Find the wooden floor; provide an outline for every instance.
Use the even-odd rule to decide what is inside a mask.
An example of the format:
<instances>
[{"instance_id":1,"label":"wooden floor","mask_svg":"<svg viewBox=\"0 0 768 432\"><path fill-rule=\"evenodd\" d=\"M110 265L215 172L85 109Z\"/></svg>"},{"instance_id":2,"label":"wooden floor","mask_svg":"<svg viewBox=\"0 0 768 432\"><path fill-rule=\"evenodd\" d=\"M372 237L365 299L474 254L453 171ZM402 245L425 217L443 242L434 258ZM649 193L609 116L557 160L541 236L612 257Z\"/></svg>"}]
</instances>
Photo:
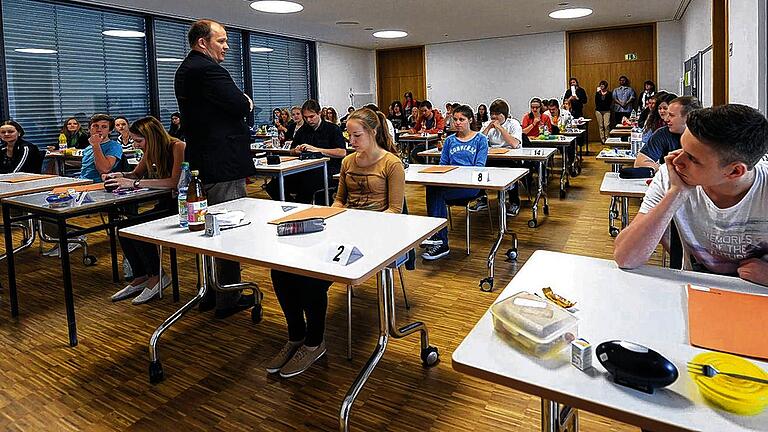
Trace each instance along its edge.
<instances>
[{"instance_id":1,"label":"wooden floor","mask_svg":"<svg viewBox=\"0 0 768 432\"><path fill-rule=\"evenodd\" d=\"M356 290L354 306L354 361L346 361L346 298L343 286L334 285L330 290L327 326L328 356L301 376L285 380L267 374L262 367L287 338L284 319L274 296L268 272L261 268L245 267L243 279L257 282L265 293L263 322L255 326L246 311L223 321L194 310L163 337L159 350L167 380L157 385L148 384L148 340L155 327L181 305L172 303L170 294L143 306L132 306L129 301L112 304L108 297L123 285L111 283L108 239L103 233L88 236L92 251L99 259L96 267L83 267L76 252L72 265L80 346L68 348L59 260L40 256L37 246L22 252L17 259L21 315L11 320L5 291L0 306L0 431L93 431L116 430L149 431L338 430L337 415L342 398L376 343L377 310L374 280ZM517 265L498 258L495 293L480 292L477 284L486 271L486 257L494 236L486 214L472 215L472 255L465 255L463 211L456 208L449 257L433 263L418 262L417 269L406 274L411 310L406 312L399 289L397 306L400 322L418 319L428 323L432 344L440 348L441 363L427 370L420 365L418 336L390 342L387 352L353 407L351 421L353 431L534 431L539 429L539 399L462 375L451 368L451 354L503 288L537 248L610 258L613 242L606 227L609 198L598 194L600 181L608 166L586 156L584 173L573 180L567 200L558 199L556 178L551 181L550 215L538 229L528 229L529 207L510 220L509 228L518 233L520 256ZM631 431L638 429L584 412L581 416L582 431ZM192 297L195 290L194 257L180 253L182 302ZM407 186L408 206L412 214L425 214L423 187ZM5 263L0 264L2 285L7 285ZM251 187L251 196L264 196L256 185Z\"/></svg>"}]
</instances>

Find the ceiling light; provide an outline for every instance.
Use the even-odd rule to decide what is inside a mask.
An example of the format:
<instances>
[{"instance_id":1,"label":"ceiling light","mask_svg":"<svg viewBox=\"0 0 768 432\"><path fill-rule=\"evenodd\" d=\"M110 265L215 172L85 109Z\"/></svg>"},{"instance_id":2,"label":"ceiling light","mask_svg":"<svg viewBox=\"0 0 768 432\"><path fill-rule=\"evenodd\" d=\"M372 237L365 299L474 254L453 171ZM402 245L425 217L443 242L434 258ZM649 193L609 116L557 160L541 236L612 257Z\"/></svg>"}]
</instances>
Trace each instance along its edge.
<instances>
[{"instance_id":1,"label":"ceiling light","mask_svg":"<svg viewBox=\"0 0 768 432\"><path fill-rule=\"evenodd\" d=\"M59 51L53 49L35 48L18 48L13 50L16 52L31 54L55 54Z\"/></svg>"},{"instance_id":2,"label":"ceiling light","mask_svg":"<svg viewBox=\"0 0 768 432\"><path fill-rule=\"evenodd\" d=\"M250 4L250 8L261 12L283 14L299 12L303 10L303 6L301 4L290 1L274 0L263 0L259 1L255 1Z\"/></svg>"},{"instance_id":3,"label":"ceiling light","mask_svg":"<svg viewBox=\"0 0 768 432\"><path fill-rule=\"evenodd\" d=\"M572 8L568 9L563 9L554 11L549 13L549 17L556 19L568 19L579 18L587 16L592 14L594 10L587 8Z\"/></svg>"},{"instance_id":4,"label":"ceiling light","mask_svg":"<svg viewBox=\"0 0 768 432\"><path fill-rule=\"evenodd\" d=\"M335 24L339 26L355 26L360 24L359 22L355 21L337 21Z\"/></svg>"},{"instance_id":5,"label":"ceiling light","mask_svg":"<svg viewBox=\"0 0 768 432\"><path fill-rule=\"evenodd\" d=\"M273 52L274 50L273 48L265 47L251 47L250 50L251 53L264 53Z\"/></svg>"},{"instance_id":6,"label":"ceiling light","mask_svg":"<svg viewBox=\"0 0 768 432\"><path fill-rule=\"evenodd\" d=\"M145 37L145 33L143 32L131 30L107 30L102 32L103 35L108 36L118 37L125 38L141 38Z\"/></svg>"},{"instance_id":7,"label":"ceiling light","mask_svg":"<svg viewBox=\"0 0 768 432\"><path fill-rule=\"evenodd\" d=\"M168 57L159 57L158 59L157 57L157 62L166 63L178 62L182 62L184 60L180 58Z\"/></svg>"},{"instance_id":8,"label":"ceiling light","mask_svg":"<svg viewBox=\"0 0 768 432\"><path fill-rule=\"evenodd\" d=\"M362 30L368 31L372 31L375 29L372 27L367 27Z\"/></svg>"},{"instance_id":9,"label":"ceiling light","mask_svg":"<svg viewBox=\"0 0 768 432\"><path fill-rule=\"evenodd\" d=\"M397 30L381 30L383 31L378 31L372 34L374 37L379 38L389 39L402 38L408 36L408 33L403 31Z\"/></svg>"}]
</instances>

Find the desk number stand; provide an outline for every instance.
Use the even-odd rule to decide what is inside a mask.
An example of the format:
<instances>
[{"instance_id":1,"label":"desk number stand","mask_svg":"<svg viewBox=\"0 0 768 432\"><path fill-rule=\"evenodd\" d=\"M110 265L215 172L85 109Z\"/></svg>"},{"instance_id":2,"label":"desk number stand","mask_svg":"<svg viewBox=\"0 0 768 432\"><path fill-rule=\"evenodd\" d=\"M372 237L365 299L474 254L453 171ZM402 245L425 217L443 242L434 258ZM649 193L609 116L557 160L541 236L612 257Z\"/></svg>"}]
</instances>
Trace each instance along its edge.
<instances>
[{"instance_id":1,"label":"desk number stand","mask_svg":"<svg viewBox=\"0 0 768 432\"><path fill-rule=\"evenodd\" d=\"M198 270L201 276L197 295L169 317L158 327L152 335L149 342L150 363L149 368L149 375L150 383L158 383L164 379L164 374L157 350L157 346L161 335L191 309L200 302L208 290L209 277L213 289L217 291L235 291L245 289L253 289L256 301L251 311L253 323L259 323L263 317L263 311L261 303L263 295L256 284L248 282L223 285L219 284L214 258L199 254L197 258Z\"/></svg>"}]
</instances>

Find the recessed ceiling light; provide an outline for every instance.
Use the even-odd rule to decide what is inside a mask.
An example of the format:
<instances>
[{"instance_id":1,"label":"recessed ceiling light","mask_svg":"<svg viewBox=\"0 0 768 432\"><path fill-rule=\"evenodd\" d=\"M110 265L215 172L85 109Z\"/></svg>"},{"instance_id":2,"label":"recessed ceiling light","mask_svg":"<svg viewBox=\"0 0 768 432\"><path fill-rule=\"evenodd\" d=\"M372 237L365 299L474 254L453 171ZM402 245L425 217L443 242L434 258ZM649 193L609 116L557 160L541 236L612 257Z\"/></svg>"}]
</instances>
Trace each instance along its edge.
<instances>
[{"instance_id":1,"label":"recessed ceiling light","mask_svg":"<svg viewBox=\"0 0 768 432\"><path fill-rule=\"evenodd\" d=\"M633 15L631 14L626 14L625 17L630 17Z\"/></svg>"},{"instance_id":2,"label":"recessed ceiling light","mask_svg":"<svg viewBox=\"0 0 768 432\"><path fill-rule=\"evenodd\" d=\"M273 48L265 47L251 47L250 50L251 53L264 53L273 52L274 50Z\"/></svg>"},{"instance_id":3,"label":"recessed ceiling light","mask_svg":"<svg viewBox=\"0 0 768 432\"><path fill-rule=\"evenodd\" d=\"M566 6L570 3L568 2L562 2L557 4L560 6Z\"/></svg>"},{"instance_id":4,"label":"recessed ceiling light","mask_svg":"<svg viewBox=\"0 0 768 432\"><path fill-rule=\"evenodd\" d=\"M533 27L529 24L530 25L525 25L526 28L530 28Z\"/></svg>"},{"instance_id":5,"label":"recessed ceiling light","mask_svg":"<svg viewBox=\"0 0 768 432\"><path fill-rule=\"evenodd\" d=\"M102 32L103 35L116 37L127 38L141 38L145 37L145 33L143 32L131 30L107 30Z\"/></svg>"},{"instance_id":6,"label":"recessed ceiling light","mask_svg":"<svg viewBox=\"0 0 768 432\"><path fill-rule=\"evenodd\" d=\"M158 59L157 57L157 62L166 63L181 62L184 60L180 58L168 57L159 57Z\"/></svg>"},{"instance_id":7,"label":"recessed ceiling light","mask_svg":"<svg viewBox=\"0 0 768 432\"><path fill-rule=\"evenodd\" d=\"M31 54L55 54L59 51L53 49L35 48L18 48L13 50L16 52Z\"/></svg>"},{"instance_id":8,"label":"recessed ceiling light","mask_svg":"<svg viewBox=\"0 0 768 432\"><path fill-rule=\"evenodd\" d=\"M594 10L587 8L571 8L569 9L563 9L554 11L549 14L549 17L556 19L570 19L584 17L592 14Z\"/></svg>"},{"instance_id":9,"label":"recessed ceiling light","mask_svg":"<svg viewBox=\"0 0 768 432\"><path fill-rule=\"evenodd\" d=\"M371 27L367 27L362 30L368 31L372 31L375 30Z\"/></svg>"},{"instance_id":10,"label":"recessed ceiling light","mask_svg":"<svg viewBox=\"0 0 768 432\"><path fill-rule=\"evenodd\" d=\"M292 1L272 0L261 0L252 2L249 6L253 9L261 12L283 14L301 12L304 7L300 4Z\"/></svg>"},{"instance_id":11,"label":"recessed ceiling light","mask_svg":"<svg viewBox=\"0 0 768 432\"><path fill-rule=\"evenodd\" d=\"M383 31L378 31L372 34L374 37L379 38L389 39L402 38L408 36L408 33L403 31L397 30L381 30Z\"/></svg>"},{"instance_id":12,"label":"recessed ceiling light","mask_svg":"<svg viewBox=\"0 0 768 432\"><path fill-rule=\"evenodd\" d=\"M338 21L334 24L341 26L355 26L360 24L359 22L355 21Z\"/></svg>"}]
</instances>

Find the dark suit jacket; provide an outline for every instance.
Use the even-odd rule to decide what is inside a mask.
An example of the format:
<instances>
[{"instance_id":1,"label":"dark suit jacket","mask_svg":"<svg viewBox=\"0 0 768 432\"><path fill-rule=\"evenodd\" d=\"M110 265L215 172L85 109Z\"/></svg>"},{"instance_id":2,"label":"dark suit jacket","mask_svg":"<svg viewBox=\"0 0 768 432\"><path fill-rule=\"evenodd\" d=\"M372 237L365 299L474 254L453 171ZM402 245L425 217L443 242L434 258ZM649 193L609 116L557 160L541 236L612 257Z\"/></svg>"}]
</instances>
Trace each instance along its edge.
<instances>
[{"instance_id":1,"label":"dark suit jacket","mask_svg":"<svg viewBox=\"0 0 768 432\"><path fill-rule=\"evenodd\" d=\"M571 114L576 118L583 117L583 107L588 101L587 95L584 89L578 86L576 89L576 95L575 95L578 99L571 102ZM569 98L572 96L570 86L564 94L564 100Z\"/></svg>"},{"instance_id":2,"label":"dark suit jacket","mask_svg":"<svg viewBox=\"0 0 768 432\"><path fill-rule=\"evenodd\" d=\"M256 173L250 152L250 133L245 119L250 109L248 99L236 85L227 70L206 55L193 50L187 56L178 69L175 76L175 91L184 127L186 141L185 160L188 161L192 170L199 170L201 180L206 184L223 182L240 179Z\"/></svg>"}]
</instances>

